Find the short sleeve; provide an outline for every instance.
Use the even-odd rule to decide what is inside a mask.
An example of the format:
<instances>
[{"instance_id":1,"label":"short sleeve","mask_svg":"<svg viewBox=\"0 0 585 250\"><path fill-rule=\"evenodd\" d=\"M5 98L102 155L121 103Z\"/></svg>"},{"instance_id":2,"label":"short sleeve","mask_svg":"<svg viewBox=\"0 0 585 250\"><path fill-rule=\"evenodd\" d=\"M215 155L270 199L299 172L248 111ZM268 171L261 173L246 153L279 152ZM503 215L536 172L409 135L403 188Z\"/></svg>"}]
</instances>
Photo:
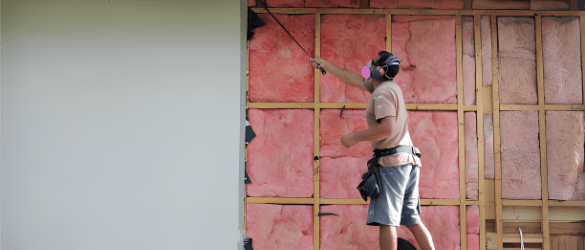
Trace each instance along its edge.
<instances>
[{"instance_id":1,"label":"short sleeve","mask_svg":"<svg viewBox=\"0 0 585 250\"><path fill-rule=\"evenodd\" d=\"M396 116L397 114L396 105L394 102L395 99L393 97L390 93L386 93L382 94L375 94L378 95L374 97L374 111L376 120L378 121L383 118L387 116Z\"/></svg>"}]
</instances>

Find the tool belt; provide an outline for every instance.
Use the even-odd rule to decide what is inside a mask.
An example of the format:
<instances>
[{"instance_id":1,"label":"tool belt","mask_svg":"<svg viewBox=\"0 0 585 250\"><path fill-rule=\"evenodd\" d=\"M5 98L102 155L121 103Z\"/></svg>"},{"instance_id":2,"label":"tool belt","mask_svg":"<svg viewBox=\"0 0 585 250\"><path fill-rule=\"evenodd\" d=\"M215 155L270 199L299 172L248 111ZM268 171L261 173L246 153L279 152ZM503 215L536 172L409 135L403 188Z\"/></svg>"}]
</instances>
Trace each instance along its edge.
<instances>
[{"instance_id":1,"label":"tool belt","mask_svg":"<svg viewBox=\"0 0 585 250\"><path fill-rule=\"evenodd\" d=\"M367 161L368 171L362 175L362 179L361 183L357 187L358 191L359 191L362 198L366 201L368 196L372 198L376 198L380 192L382 187L381 183L380 167L381 167L378 163L378 158L399 153L408 153L421 157L421 153L419 149L413 146L399 146L394 148L386 149L376 149L371 159Z\"/></svg>"},{"instance_id":2,"label":"tool belt","mask_svg":"<svg viewBox=\"0 0 585 250\"><path fill-rule=\"evenodd\" d=\"M375 149L374 152L376 157L378 158L399 153L409 153L415 155L420 158L421 157L421 153L419 149L413 146L398 146L393 148L387 149Z\"/></svg>"}]
</instances>

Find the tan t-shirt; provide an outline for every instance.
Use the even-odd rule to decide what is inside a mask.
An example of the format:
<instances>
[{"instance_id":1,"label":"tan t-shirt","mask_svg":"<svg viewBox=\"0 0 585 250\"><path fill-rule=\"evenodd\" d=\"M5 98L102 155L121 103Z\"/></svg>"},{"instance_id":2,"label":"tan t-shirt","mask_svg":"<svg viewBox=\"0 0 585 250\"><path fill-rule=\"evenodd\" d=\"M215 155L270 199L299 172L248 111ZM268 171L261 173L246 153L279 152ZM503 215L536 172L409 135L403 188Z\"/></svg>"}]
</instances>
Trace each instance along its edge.
<instances>
[{"instance_id":1,"label":"tan t-shirt","mask_svg":"<svg viewBox=\"0 0 585 250\"><path fill-rule=\"evenodd\" d=\"M385 139L371 142L372 149L384 149L396 147L400 145L412 145L408 129L408 114L406 110L403 96L400 87L395 83L391 81L384 82L375 89L371 96L366 109L366 120L370 129L381 124L376 121L386 117L391 120L391 135ZM416 165L421 166L420 160L417 156L407 153L400 153L383 157L378 160L379 164L386 167L403 165L409 163Z\"/></svg>"}]
</instances>

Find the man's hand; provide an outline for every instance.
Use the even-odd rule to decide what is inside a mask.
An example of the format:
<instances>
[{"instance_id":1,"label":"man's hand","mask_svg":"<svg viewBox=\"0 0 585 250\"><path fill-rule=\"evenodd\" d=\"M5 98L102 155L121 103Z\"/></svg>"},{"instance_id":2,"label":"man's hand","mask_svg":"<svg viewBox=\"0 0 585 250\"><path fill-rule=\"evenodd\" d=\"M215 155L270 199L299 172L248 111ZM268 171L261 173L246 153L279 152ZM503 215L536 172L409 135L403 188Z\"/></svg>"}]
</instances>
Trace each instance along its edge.
<instances>
[{"instance_id":1,"label":"man's hand","mask_svg":"<svg viewBox=\"0 0 585 250\"><path fill-rule=\"evenodd\" d=\"M314 68L317 68L317 65L321 65L322 66L327 63L328 63L328 62L320 58L310 58L311 61Z\"/></svg>"},{"instance_id":2,"label":"man's hand","mask_svg":"<svg viewBox=\"0 0 585 250\"><path fill-rule=\"evenodd\" d=\"M341 138L341 142L343 146L349 149L350 147L354 145L358 142L356 139L355 135L352 133L348 133Z\"/></svg>"}]
</instances>

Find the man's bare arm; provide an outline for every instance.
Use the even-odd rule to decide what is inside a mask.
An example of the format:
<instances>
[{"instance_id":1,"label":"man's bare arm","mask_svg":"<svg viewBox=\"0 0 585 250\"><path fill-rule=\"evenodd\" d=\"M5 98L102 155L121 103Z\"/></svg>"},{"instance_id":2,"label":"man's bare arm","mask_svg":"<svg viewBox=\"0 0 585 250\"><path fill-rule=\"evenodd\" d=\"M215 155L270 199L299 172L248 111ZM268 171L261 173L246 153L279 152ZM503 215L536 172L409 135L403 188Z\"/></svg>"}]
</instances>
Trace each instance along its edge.
<instances>
[{"instance_id":1,"label":"man's bare arm","mask_svg":"<svg viewBox=\"0 0 585 250\"><path fill-rule=\"evenodd\" d=\"M325 70L344 82L351 85L367 91L364 84L364 78L360 75L352 71L342 68L336 66L320 58L311 59L311 60L315 68L317 64L322 66Z\"/></svg>"},{"instance_id":2,"label":"man's bare arm","mask_svg":"<svg viewBox=\"0 0 585 250\"><path fill-rule=\"evenodd\" d=\"M394 122L395 117L385 117L381 119L379 124L375 126L371 127L367 130L350 133L347 134L342 137L341 140L342 145L349 148L359 142L364 141L376 141L384 139L391 135L391 128Z\"/></svg>"}]
</instances>

